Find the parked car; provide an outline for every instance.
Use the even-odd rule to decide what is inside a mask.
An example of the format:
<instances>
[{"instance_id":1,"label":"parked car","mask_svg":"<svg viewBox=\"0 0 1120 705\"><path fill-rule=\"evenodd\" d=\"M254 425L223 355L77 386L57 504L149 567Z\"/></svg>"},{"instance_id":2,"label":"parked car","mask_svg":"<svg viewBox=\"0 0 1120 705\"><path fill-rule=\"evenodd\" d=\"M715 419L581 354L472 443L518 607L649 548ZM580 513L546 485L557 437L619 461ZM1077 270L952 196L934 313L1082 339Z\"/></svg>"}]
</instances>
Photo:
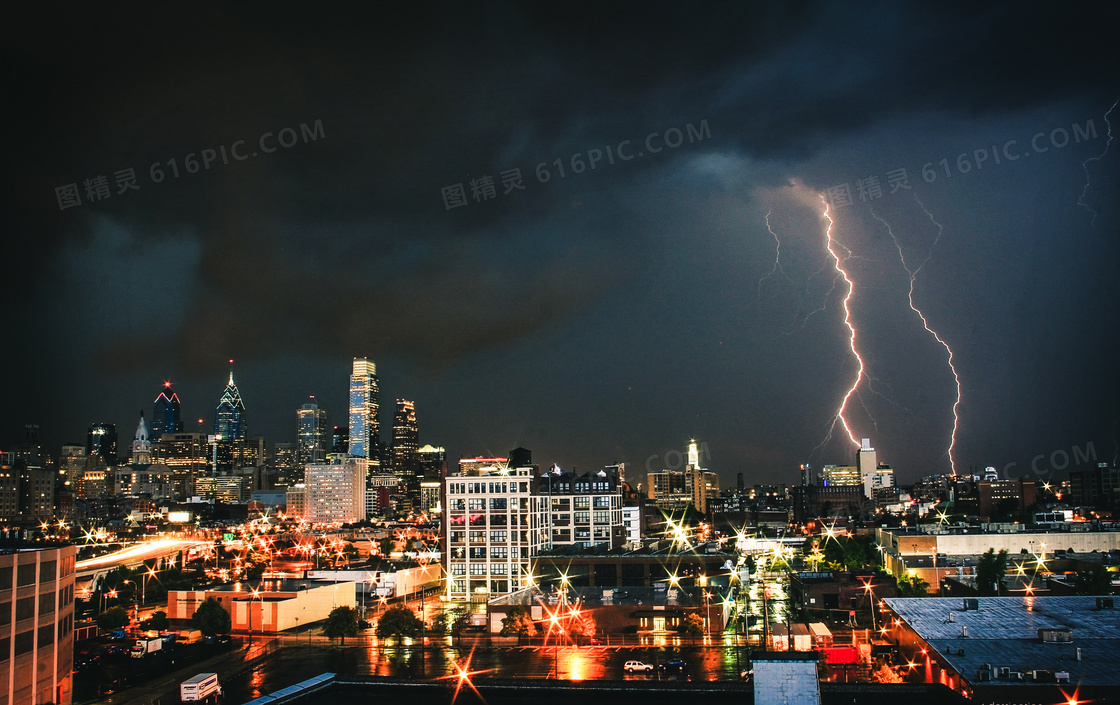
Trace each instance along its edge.
<instances>
[{"instance_id":1,"label":"parked car","mask_svg":"<svg viewBox=\"0 0 1120 705\"><path fill-rule=\"evenodd\" d=\"M640 671L643 672L649 672L653 670L653 666L638 660L630 660L625 662L624 669L627 673L632 673Z\"/></svg>"},{"instance_id":2,"label":"parked car","mask_svg":"<svg viewBox=\"0 0 1120 705\"><path fill-rule=\"evenodd\" d=\"M679 659L674 659L661 664L661 670L668 672L682 672L686 667L686 662Z\"/></svg>"},{"instance_id":3,"label":"parked car","mask_svg":"<svg viewBox=\"0 0 1120 705\"><path fill-rule=\"evenodd\" d=\"M368 629L372 627L372 625L369 621L362 619L364 620L359 620L359 629Z\"/></svg>"}]
</instances>

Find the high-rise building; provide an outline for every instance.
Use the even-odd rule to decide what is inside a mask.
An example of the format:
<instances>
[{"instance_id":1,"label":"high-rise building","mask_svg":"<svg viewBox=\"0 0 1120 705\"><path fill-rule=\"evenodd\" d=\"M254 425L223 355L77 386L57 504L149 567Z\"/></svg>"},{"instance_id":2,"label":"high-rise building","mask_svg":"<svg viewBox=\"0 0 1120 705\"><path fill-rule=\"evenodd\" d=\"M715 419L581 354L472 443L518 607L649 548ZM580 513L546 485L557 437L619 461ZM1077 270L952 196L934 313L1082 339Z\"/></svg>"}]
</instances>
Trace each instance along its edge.
<instances>
[{"instance_id":1,"label":"high-rise building","mask_svg":"<svg viewBox=\"0 0 1120 705\"><path fill-rule=\"evenodd\" d=\"M310 464L306 466L306 481L304 518L314 523L334 524L359 522L367 518L365 510L367 459L339 454L330 454L324 464Z\"/></svg>"},{"instance_id":2,"label":"high-rise building","mask_svg":"<svg viewBox=\"0 0 1120 705\"><path fill-rule=\"evenodd\" d=\"M344 427L333 426L331 445L330 453L349 453L349 438L348 429Z\"/></svg>"},{"instance_id":3,"label":"high-rise building","mask_svg":"<svg viewBox=\"0 0 1120 705\"><path fill-rule=\"evenodd\" d=\"M348 452L351 456L367 458L367 470L372 474L379 472L381 451L379 417L379 386L375 363L365 358L355 358L353 362L349 396L350 404L349 413Z\"/></svg>"},{"instance_id":4,"label":"high-rise building","mask_svg":"<svg viewBox=\"0 0 1120 705\"><path fill-rule=\"evenodd\" d=\"M584 549L596 547L607 549L620 547L626 540L622 514L622 495L618 475L604 469L579 476L566 472L547 472L534 480L532 503L539 507L531 519L531 530L540 537L531 541L546 549L560 546L573 546Z\"/></svg>"},{"instance_id":5,"label":"high-rise building","mask_svg":"<svg viewBox=\"0 0 1120 705\"><path fill-rule=\"evenodd\" d=\"M427 444L418 449L417 456L424 482L441 482L447 473L446 456L446 450L442 447L437 447Z\"/></svg>"},{"instance_id":6,"label":"high-rise building","mask_svg":"<svg viewBox=\"0 0 1120 705\"><path fill-rule=\"evenodd\" d=\"M4 679L0 684L0 700L11 705L37 705L41 703L68 705L73 702L72 681L74 646L74 589L76 545L53 548L24 548L0 554L0 642L6 667Z\"/></svg>"},{"instance_id":7,"label":"high-rise building","mask_svg":"<svg viewBox=\"0 0 1120 705\"><path fill-rule=\"evenodd\" d=\"M58 465L59 481L62 488L72 491L76 488L76 482L84 470L86 459L86 447L78 444L68 444L62 446Z\"/></svg>"},{"instance_id":8,"label":"high-rise building","mask_svg":"<svg viewBox=\"0 0 1120 705\"><path fill-rule=\"evenodd\" d=\"M115 424L95 423L90 425L87 438L86 455L91 456L96 455L100 457L108 464L113 465L117 464L117 433Z\"/></svg>"},{"instance_id":9,"label":"high-rise building","mask_svg":"<svg viewBox=\"0 0 1120 705\"><path fill-rule=\"evenodd\" d=\"M276 487L291 487L296 484L304 482L304 473L303 468L297 461L297 444L282 442L278 442L275 446L273 461L276 472Z\"/></svg>"},{"instance_id":10,"label":"high-rise building","mask_svg":"<svg viewBox=\"0 0 1120 705\"><path fill-rule=\"evenodd\" d=\"M226 441L239 441L247 439L246 418L246 409L239 391L234 381L232 368L231 368L227 385L222 394L216 409L216 414L214 428L214 434L220 436Z\"/></svg>"},{"instance_id":11,"label":"high-rise building","mask_svg":"<svg viewBox=\"0 0 1120 705\"><path fill-rule=\"evenodd\" d=\"M53 519L54 489L54 475L52 471L39 466L30 464L22 457L17 456L15 452L0 452L0 520L23 525L32 525Z\"/></svg>"},{"instance_id":12,"label":"high-rise building","mask_svg":"<svg viewBox=\"0 0 1120 705\"><path fill-rule=\"evenodd\" d=\"M859 471L861 482L865 487L866 494L870 497L870 476L875 474L877 466L877 458L875 450L871 445L869 438L862 438L860 447L857 458L857 466Z\"/></svg>"},{"instance_id":13,"label":"high-rise building","mask_svg":"<svg viewBox=\"0 0 1120 705\"><path fill-rule=\"evenodd\" d=\"M161 463L169 467L173 475L174 497L179 501L185 501L195 495L194 481L199 477L210 474L210 465L212 457L206 435L202 433L169 433L163 435L160 440L151 446L151 454L152 462Z\"/></svg>"},{"instance_id":14,"label":"high-rise building","mask_svg":"<svg viewBox=\"0 0 1120 705\"><path fill-rule=\"evenodd\" d=\"M166 433L181 433L183 429L181 418L181 404L169 381L164 383L164 387L157 396L153 405L152 420L149 426L149 435L153 441L157 441Z\"/></svg>"},{"instance_id":15,"label":"high-rise building","mask_svg":"<svg viewBox=\"0 0 1120 705\"><path fill-rule=\"evenodd\" d=\"M403 399L397 399L393 427L393 472L401 478L411 478L417 476L418 466L418 455L419 443L417 422L414 402Z\"/></svg>"},{"instance_id":16,"label":"high-rise building","mask_svg":"<svg viewBox=\"0 0 1120 705\"><path fill-rule=\"evenodd\" d=\"M328 450L328 430L326 422L326 411L319 407L312 396L311 401L302 405L297 411L297 430L298 446L296 462L301 466L310 463L321 463L325 461Z\"/></svg>"}]
</instances>

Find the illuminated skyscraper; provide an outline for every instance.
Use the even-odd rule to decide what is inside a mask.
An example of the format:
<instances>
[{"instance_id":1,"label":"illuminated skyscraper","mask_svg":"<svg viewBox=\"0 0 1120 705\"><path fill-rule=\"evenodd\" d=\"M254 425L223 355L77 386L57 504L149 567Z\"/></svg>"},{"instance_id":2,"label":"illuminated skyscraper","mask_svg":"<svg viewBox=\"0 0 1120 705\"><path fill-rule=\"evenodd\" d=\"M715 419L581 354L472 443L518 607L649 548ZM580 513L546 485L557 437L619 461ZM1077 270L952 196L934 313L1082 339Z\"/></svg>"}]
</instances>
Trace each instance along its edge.
<instances>
[{"instance_id":1,"label":"illuminated skyscraper","mask_svg":"<svg viewBox=\"0 0 1120 705\"><path fill-rule=\"evenodd\" d=\"M159 441L163 433L182 433L183 429L180 415L181 411L180 401L171 386L171 382L165 382L164 387L157 396L154 402L152 420L149 429L149 438L154 442Z\"/></svg>"},{"instance_id":2,"label":"illuminated skyscraper","mask_svg":"<svg viewBox=\"0 0 1120 705\"><path fill-rule=\"evenodd\" d=\"M228 382L217 407L214 428L214 433L226 441L243 441L247 438L246 427L246 410L240 394L233 378L233 373L231 368Z\"/></svg>"},{"instance_id":3,"label":"illuminated skyscraper","mask_svg":"<svg viewBox=\"0 0 1120 705\"><path fill-rule=\"evenodd\" d=\"M301 466L310 463L321 463L325 461L328 450L329 437L326 422L326 411L320 408L311 396L312 401L302 405L297 411L298 427L297 431L298 439L297 464Z\"/></svg>"},{"instance_id":4,"label":"illuminated skyscraper","mask_svg":"<svg viewBox=\"0 0 1120 705\"><path fill-rule=\"evenodd\" d=\"M365 358L355 358L350 379L349 438L349 451L350 456L367 458L367 469L370 474L376 474L380 467L380 432L378 416L379 408L379 389L375 363Z\"/></svg>"},{"instance_id":5,"label":"illuminated skyscraper","mask_svg":"<svg viewBox=\"0 0 1120 705\"><path fill-rule=\"evenodd\" d=\"M414 402L402 399L397 399L393 427L393 473L399 476L416 476L418 468L418 429Z\"/></svg>"},{"instance_id":6,"label":"illuminated skyscraper","mask_svg":"<svg viewBox=\"0 0 1120 705\"><path fill-rule=\"evenodd\" d=\"M86 447L87 457L96 455L102 458L106 463L115 465L117 461L117 433L115 424L94 423L89 427Z\"/></svg>"}]
</instances>

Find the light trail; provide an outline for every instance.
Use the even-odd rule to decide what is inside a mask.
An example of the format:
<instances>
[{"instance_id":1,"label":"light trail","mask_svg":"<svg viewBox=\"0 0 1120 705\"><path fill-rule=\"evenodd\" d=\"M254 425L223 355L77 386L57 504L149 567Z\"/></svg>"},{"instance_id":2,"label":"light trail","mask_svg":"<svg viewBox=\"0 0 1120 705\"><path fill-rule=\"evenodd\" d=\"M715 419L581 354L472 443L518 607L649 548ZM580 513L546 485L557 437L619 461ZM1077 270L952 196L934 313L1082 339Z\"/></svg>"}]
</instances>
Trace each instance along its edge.
<instances>
[{"instance_id":1,"label":"light trail","mask_svg":"<svg viewBox=\"0 0 1120 705\"><path fill-rule=\"evenodd\" d=\"M925 315L915 303L914 296L916 278L922 269L929 261L938 244L943 232L943 226L937 222L930 211L925 206L915 193L914 199L937 228L937 233L925 256L917 267L912 270L908 263L901 245L890 224L882 218L871 208L871 215L886 227L888 233L897 250L901 264L908 274L909 283L908 290L908 305L915 312L921 321L924 328L945 350L947 357L947 363L954 379L956 396L952 409L953 423L949 447L946 452L950 462L952 475L956 475L954 451L960 424L959 409L962 398L962 387L960 377L955 366L954 353L945 341L930 325Z\"/></svg>"},{"instance_id":2,"label":"light trail","mask_svg":"<svg viewBox=\"0 0 1120 705\"><path fill-rule=\"evenodd\" d=\"M199 544L198 540L170 539L161 539L153 541L143 542L109 554L83 560L76 563L75 570L79 571L121 563L127 561L157 557L171 549L186 547Z\"/></svg>"},{"instance_id":3,"label":"light trail","mask_svg":"<svg viewBox=\"0 0 1120 705\"><path fill-rule=\"evenodd\" d=\"M1089 162L1100 161L1108 152L1113 137L1109 116L1114 109L1120 104L1120 98L1118 98L1105 114L1104 119L1108 128L1108 138L1105 146L1101 153L1095 157L1091 157L1085 160L1082 165L1086 178L1085 184L1076 204L1085 208L1090 211L1093 215L1090 226L1095 228L1095 222L1097 218L1097 211L1083 201L1090 186L1090 176L1088 168Z\"/></svg>"},{"instance_id":4,"label":"light trail","mask_svg":"<svg viewBox=\"0 0 1120 705\"><path fill-rule=\"evenodd\" d=\"M865 376L865 365L858 351L856 342L857 332L853 324L850 304L854 291L854 283L842 265L851 254L850 250L835 240L832 234L834 224L827 201L823 195L817 194L824 206L822 217L828 221L828 226L825 232L826 248L833 260L834 268L847 284L847 291L842 302L844 313L844 323L849 332L848 341L850 349L858 364L858 369L856 379L846 393L840 406L831 422L827 436L818 447L822 447L831 440L837 423L841 424L850 441L856 446L860 447L860 442L852 431L845 414L852 397L857 395L857 391ZM847 252L847 256L841 258L834 245L841 247Z\"/></svg>"}]
</instances>

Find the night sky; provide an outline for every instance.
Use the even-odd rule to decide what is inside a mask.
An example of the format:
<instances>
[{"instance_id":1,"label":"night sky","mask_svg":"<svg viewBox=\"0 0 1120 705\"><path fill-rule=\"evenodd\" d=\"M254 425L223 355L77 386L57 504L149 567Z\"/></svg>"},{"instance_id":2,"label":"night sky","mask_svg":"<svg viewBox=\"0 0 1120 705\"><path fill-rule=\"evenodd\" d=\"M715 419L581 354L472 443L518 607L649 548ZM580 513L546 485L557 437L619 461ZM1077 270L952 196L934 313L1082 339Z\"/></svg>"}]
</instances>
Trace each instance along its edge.
<instances>
[{"instance_id":1,"label":"night sky","mask_svg":"<svg viewBox=\"0 0 1120 705\"><path fill-rule=\"evenodd\" d=\"M452 458L531 448L536 462L586 470L625 460L642 472L674 464L690 438L706 443L706 464L727 482L796 482L798 465L852 462L854 446L834 417L857 373L842 305L849 288L826 248L828 203L835 251L853 284L849 315L867 372L845 415L855 437L867 436L904 482L949 469L955 386L945 351L907 304L908 277L893 236L915 276L914 301L951 350L962 386L956 468L1014 465L1007 474L1050 477L1068 454L1113 461L1119 415L1118 312L1120 144L1110 145L1106 114L1120 95L1117 5L831 3L416 5L413 11L325 10L313 5L133 7L66 3L15 11L5 30L4 376L0 444L10 446L26 423L38 423L46 449L83 439L91 421L116 422L124 445L166 379L182 399L186 431L210 430L232 357L251 435L294 442L296 408L314 394L334 424L345 426L350 359L367 355L379 365L384 429L397 397L415 399L422 443L444 445ZM117 178L132 168L136 189Z\"/></svg>"}]
</instances>

